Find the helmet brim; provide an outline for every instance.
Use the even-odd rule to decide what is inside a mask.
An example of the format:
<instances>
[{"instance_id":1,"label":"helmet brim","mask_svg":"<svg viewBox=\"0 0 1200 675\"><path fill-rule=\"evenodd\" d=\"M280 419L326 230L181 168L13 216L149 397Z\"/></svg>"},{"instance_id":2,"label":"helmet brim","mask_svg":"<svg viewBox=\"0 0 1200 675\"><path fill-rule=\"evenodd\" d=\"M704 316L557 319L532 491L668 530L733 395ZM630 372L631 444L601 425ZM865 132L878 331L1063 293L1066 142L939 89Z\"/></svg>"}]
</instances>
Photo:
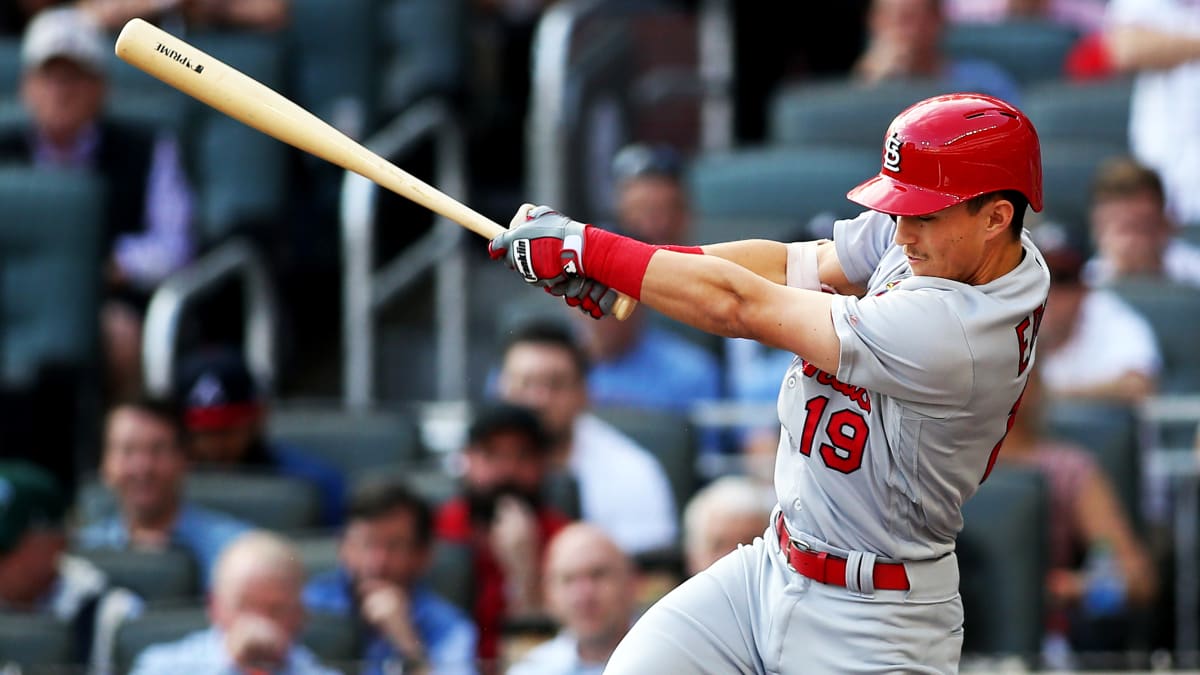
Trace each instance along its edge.
<instances>
[{"instance_id":1,"label":"helmet brim","mask_svg":"<svg viewBox=\"0 0 1200 675\"><path fill-rule=\"evenodd\" d=\"M905 183L881 173L855 187L847 193L847 198L856 203L879 212L895 216L917 216L931 214L962 202L968 199L961 196L939 192Z\"/></svg>"}]
</instances>

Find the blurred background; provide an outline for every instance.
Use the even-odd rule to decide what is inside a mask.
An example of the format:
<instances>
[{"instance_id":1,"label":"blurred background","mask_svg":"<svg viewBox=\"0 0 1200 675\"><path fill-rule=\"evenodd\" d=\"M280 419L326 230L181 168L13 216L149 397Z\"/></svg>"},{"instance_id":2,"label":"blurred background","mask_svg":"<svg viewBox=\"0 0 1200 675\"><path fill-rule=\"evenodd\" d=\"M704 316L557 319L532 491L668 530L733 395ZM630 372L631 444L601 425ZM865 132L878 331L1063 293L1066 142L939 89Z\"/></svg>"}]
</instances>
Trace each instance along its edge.
<instances>
[{"instance_id":1,"label":"blurred background","mask_svg":"<svg viewBox=\"0 0 1200 675\"><path fill-rule=\"evenodd\" d=\"M280 591L308 609L281 641L347 673L389 665L448 672L566 672L555 648L595 667L639 610L723 553L763 532L774 497L775 395L792 355L703 334L641 308L629 322L584 320L488 260L485 241L372 184L233 121L115 59L111 45L124 21L140 15L287 96L377 152L503 225L523 201L551 205L573 217L656 243L707 243L760 236L789 241L830 236L834 220L858 214L844 193L878 170L885 127L906 106L934 94L977 90L1010 100L1029 115L1041 134L1046 208L1025 220L1052 267L1052 295L1039 327L1038 370L996 470L966 507L959 548L966 622L963 671L1173 670L1200 667L1200 5L1188 0L856 0L804 3L662 0L1 0L0 5L0 673L152 672L210 649L150 658L143 649L201 633L260 635L205 600L243 592L225 544L294 555L304 569ZM561 543L613 551L608 623L581 617L550 544L581 521ZM397 560L372 567L366 554L377 541L408 542L384 547ZM594 631L598 652L562 647ZM239 539L247 529L270 529L282 540ZM402 599L399 610L377 598L381 586Z\"/></svg>"}]
</instances>

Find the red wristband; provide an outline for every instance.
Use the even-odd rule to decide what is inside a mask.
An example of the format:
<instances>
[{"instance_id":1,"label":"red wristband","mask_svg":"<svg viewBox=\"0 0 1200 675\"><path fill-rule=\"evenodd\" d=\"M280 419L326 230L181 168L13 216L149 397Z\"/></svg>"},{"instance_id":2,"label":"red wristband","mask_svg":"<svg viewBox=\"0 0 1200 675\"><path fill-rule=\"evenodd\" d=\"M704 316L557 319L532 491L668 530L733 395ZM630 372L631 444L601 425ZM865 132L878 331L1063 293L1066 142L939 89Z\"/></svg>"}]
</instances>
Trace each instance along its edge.
<instances>
[{"instance_id":1,"label":"red wristband","mask_svg":"<svg viewBox=\"0 0 1200 675\"><path fill-rule=\"evenodd\" d=\"M593 226L588 226L585 231L586 239L585 275L635 299L640 300L642 283L651 258L660 249L692 254L703 254L699 246L654 246Z\"/></svg>"}]
</instances>

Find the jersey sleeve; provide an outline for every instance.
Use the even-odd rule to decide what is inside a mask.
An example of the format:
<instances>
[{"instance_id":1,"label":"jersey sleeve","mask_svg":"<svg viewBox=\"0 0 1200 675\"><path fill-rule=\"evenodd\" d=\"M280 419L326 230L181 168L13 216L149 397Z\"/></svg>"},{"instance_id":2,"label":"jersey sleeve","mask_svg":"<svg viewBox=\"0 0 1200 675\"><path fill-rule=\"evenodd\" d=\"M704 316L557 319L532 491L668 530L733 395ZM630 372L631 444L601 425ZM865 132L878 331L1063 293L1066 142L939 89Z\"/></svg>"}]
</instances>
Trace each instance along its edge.
<instances>
[{"instance_id":1,"label":"jersey sleeve","mask_svg":"<svg viewBox=\"0 0 1200 675\"><path fill-rule=\"evenodd\" d=\"M893 244L896 224L889 215L867 210L852 219L837 220L834 225L834 243L838 259L849 282L858 285L866 285L883 255Z\"/></svg>"},{"instance_id":2,"label":"jersey sleeve","mask_svg":"<svg viewBox=\"0 0 1200 675\"><path fill-rule=\"evenodd\" d=\"M974 380L973 362L964 327L951 306L937 296L948 291L929 288L910 291L896 291L860 299L852 296L836 296L830 312L840 341L840 360L836 377L841 381L902 400L931 406L931 415L937 407L961 405L970 395Z\"/></svg>"}]
</instances>

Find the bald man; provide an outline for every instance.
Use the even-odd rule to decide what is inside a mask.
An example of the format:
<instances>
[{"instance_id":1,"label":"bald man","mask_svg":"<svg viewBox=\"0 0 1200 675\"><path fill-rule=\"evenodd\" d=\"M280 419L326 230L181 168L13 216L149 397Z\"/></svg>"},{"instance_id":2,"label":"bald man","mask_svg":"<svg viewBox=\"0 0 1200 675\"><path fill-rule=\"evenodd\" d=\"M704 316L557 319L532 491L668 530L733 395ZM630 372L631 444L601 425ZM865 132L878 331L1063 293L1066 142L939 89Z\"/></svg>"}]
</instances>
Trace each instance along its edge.
<instances>
[{"instance_id":1,"label":"bald man","mask_svg":"<svg viewBox=\"0 0 1200 675\"><path fill-rule=\"evenodd\" d=\"M601 673L609 657L632 624L635 601L634 568L632 562L604 532L590 524L576 523L565 528L552 540L546 555L544 578L546 606L562 628L558 636L532 650L509 670L509 675L580 675Z\"/></svg>"},{"instance_id":2,"label":"bald man","mask_svg":"<svg viewBox=\"0 0 1200 675\"><path fill-rule=\"evenodd\" d=\"M720 478L696 493L689 502L684 513L684 548L688 575L694 575L706 569L717 560L744 544L748 545L761 535L767 524L776 498L771 488L750 477L733 475Z\"/></svg>"},{"instance_id":3,"label":"bald man","mask_svg":"<svg viewBox=\"0 0 1200 675\"><path fill-rule=\"evenodd\" d=\"M139 656L133 668L135 675L187 673L195 675L266 672L293 675L332 675L337 672L320 666L314 655L296 642L305 618L300 596L305 577L298 552L286 539L264 531L252 531L240 536L223 551L216 565L209 607L211 626L173 643L151 646Z\"/></svg>"}]
</instances>

